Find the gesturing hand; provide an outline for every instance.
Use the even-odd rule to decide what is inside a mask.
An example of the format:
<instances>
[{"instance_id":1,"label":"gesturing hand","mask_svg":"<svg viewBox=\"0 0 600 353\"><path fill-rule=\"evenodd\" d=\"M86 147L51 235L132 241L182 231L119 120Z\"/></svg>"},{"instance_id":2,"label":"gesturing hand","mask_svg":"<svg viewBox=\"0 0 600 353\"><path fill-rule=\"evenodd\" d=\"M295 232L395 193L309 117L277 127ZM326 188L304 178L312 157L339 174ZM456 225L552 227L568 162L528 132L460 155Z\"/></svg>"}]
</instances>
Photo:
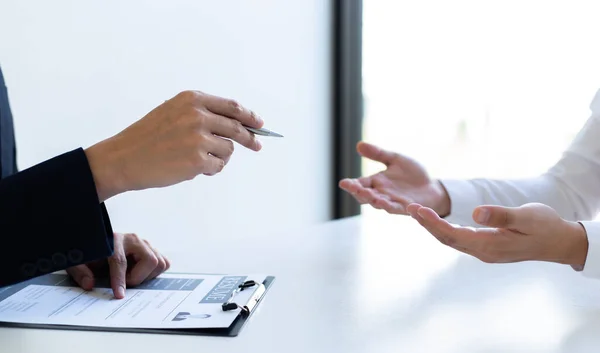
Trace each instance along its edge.
<instances>
[{"instance_id":1,"label":"gesturing hand","mask_svg":"<svg viewBox=\"0 0 600 353\"><path fill-rule=\"evenodd\" d=\"M90 290L94 287L96 277L109 275L112 290L117 299L124 298L126 287L139 285L146 280L153 279L168 269L170 266L168 259L161 254L155 249L145 240L140 238L135 234L128 234L114 233L114 254L107 259L93 262L88 264L75 266L67 269L67 273L77 282L79 286L86 290Z\"/></svg>"},{"instance_id":2,"label":"gesturing hand","mask_svg":"<svg viewBox=\"0 0 600 353\"><path fill-rule=\"evenodd\" d=\"M445 215L449 213L450 203L449 197L440 183L430 178L424 168L417 162L405 156L385 150L371 144L362 142L357 145L358 153L364 157L385 164L388 169L373 175L356 179L345 179L339 182L339 186L352 195L362 204L369 204L378 209L383 209L392 214L407 214L406 207L411 203L415 202L435 209L438 214Z\"/></svg>"},{"instance_id":3,"label":"gesturing hand","mask_svg":"<svg viewBox=\"0 0 600 353\"><path fill-rule=\"evenodd\" d=\"M492 263L505 263L532 260L553 262L571 265L576 268L583 268L586 259L588 245L586 232L582 225L562 219L554 209L542 204L533 203L514 208L496 206L480 206L474 210L473 219L487 228L476 228L455 226L442 219L432 209L416 204L409 205L408 210L411 216L415 219L442 243L458 250L476 257L485 262Z\"/></svg>"},{"instance_id":4,"label":"gesturing hand","mask_svg":"<svg viewBox=\"0 0 600 353\"><path fill-rule=\"evenodd\" d=\"M195 91L185 91L165 102L150 112L144 117L118 134L89 148L86 152L96 185L100 202L125 191L168 186L193 178L200 174L213 175L221 171L228 161L234 150L233 140L254 151L261 150L261 144L243 125L258 128L262 127L263 122L258 116L235 101Z\"/></svg>"}]
</instances>

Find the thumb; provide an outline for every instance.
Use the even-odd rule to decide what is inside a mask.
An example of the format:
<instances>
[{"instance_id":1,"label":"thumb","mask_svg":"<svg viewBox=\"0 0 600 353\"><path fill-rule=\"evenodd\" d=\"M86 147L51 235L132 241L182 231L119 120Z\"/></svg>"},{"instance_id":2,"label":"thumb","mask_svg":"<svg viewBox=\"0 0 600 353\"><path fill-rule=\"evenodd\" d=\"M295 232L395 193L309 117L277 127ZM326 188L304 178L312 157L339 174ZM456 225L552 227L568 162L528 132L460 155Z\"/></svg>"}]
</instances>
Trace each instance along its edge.
<instances>
[{"instance_id":1,"label":"thumb","mask_svg":"<svg viewBox=\"0 0 600 353\"><path fill-rule=\"evenodd\" d=\"M516 207L488 206L480 206L475 209L473 213L473 220L479 224L491 227L500 228L517 228L523 225L523 209Z\"/></svg>"},{"instance_id":2,"label":"thumb","mask_svg":"<svg viewBox=\"0 0 600 353\"><path fill-rule=\"evenodd\" d=\"M93 273L90 268L86 265L77 265L66 270L67 272L79 286L83 289L88 291L93 289L94 283L94 277Z\"/></svg>"},{"instance_id":3,"label":"thumb","mask_svg":"<svg viewBox=\"0 0 600 353\"><path fill-rule=\"evenodd\" d=\"M115 238L114 254L110 257L108 259L110 277L111 287L116 298L121 299L125 297L126 279L127 265L127 259L124 251L122 242L117 242Z\"/></svg>"},{"instance_id":4,"label":"thumb","mask_svg":"<svg viewBox=\"0 0 600 353\"><path fill-rule=\"evenodd\" d=\"M357 150L359 154L363 157L382 163L388 166L402 157L399 154L383 149L375 145L364 142L359 142L357 146Z\"/></svg>"}]
</instances>

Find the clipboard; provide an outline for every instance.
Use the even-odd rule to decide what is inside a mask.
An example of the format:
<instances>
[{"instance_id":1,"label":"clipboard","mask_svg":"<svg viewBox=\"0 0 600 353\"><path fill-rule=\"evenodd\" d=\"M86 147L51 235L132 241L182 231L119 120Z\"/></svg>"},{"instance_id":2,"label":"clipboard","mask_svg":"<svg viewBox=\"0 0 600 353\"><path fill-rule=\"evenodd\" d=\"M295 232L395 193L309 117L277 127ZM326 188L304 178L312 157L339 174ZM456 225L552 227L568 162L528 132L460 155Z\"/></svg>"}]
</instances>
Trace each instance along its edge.
<instances>
[{"instance_id":1,"label":"clipboard","mask_svg":"<svg viewBox=\"0 0 600 353\"><path fill-rule=\"evenodd\" d=\"M254 313L275 281L275 276L267 276L256 290L261 293L258 295L253 295L248 303L237 303L240 309L238 314L229 327L225 328L184 328L180 329L166 328L147 328L113 327L83 326L75 325L43 324L8 322L0 322L0 327L49 329L62 330L89 331L104 332L138 333L159 334L187 335L206 336L234 337L238 336L250 318ZM187 274L179 272L168 272L171 274ZM227 302L231 304L235 301L231 300ZM225 302L223 305L225 311Z\"/></svg>"}]
</instances>

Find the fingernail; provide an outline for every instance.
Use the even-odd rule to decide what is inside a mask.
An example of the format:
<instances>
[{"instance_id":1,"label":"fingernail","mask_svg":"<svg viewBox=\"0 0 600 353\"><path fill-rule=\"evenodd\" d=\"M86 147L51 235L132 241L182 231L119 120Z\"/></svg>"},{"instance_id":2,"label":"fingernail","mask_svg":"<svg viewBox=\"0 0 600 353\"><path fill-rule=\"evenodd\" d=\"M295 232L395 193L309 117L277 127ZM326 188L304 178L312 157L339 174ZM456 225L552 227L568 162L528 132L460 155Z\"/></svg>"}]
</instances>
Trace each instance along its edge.
<instances>
[{"instance_id":1,"label":"fingernail","mask_svg":"<svg viewBox=\"0 0 600 353\"><path fill-rule=\"evenodd\" d=\"M490 217L490 212L486 209L479 209L476 215L475 219L478 223L483 224L487 223Z\"/></svg>"},{"instance_id":2,"label":"fingernail","mask_svg":"<svg viewBox=\"0 0 600 353\"><path fill-rule=\"evenodd\" d=\"M92 280L89 276L84 276L81 282L82 283L82 287L86 290L88 290L92 289L93 285L93 281Z\"/></svg>"},{"instance_id":3,"label":"fingernail","mask_svg":"<svg viewBox=\"0 0 600 353\"><path fill-rule=\"evenodd\" d=\"M125 290L124 286L119 286L117 289L117 296L120 298L124 298L125 296Z\"/></svg>"},{"instance_id":4,"label":"fingernail","mask_svg":"<svg viewBox=\"0 0 600 353\"><path fill-rule=\"evenodd\" d=\"M262 142L261 144L260 140L256 139L255 141L256 141L257 150L260 150L262 147Z\"/></svg>"}]
</instances>

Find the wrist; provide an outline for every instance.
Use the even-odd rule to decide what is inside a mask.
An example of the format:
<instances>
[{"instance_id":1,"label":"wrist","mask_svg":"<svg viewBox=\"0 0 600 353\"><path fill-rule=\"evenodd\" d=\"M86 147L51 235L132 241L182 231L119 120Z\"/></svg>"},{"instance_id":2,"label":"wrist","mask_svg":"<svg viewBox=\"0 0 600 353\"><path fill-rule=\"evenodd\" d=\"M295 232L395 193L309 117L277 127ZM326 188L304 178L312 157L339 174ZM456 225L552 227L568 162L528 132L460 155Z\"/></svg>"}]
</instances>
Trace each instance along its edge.
<instances>
[{"instance_id":1,"label":"wrist","mask_svg":"<svg viewBox=\"0 0 600 353\"><path fill-rule=\"evenodd\" d=\"M578 222L567 221L567 243L564 248L565 252L563 263L570 265L576 270L581 270L584 268L587 256L588 248L588 242L587 233L583 225Z\"/></svg>"},{"instance_id":2,"label":"wrist","mask_svg":"<svg viewBox=\"0 0 600 353\"><path fill-rule=\"evenodd\" d=\"M86 149L85 152L95 183L99 201L103 202L112 197L127 191L118 161L118 156L117 151L111 138L100 142Z\"/></svg>"},{"instance_id":3,"label":"wrist","mask_svg":"<svg viewBox=\"0 0 600 353\"><path fill-rule=\"evenodd\" d=\"M442 218L446 217L450 214L451 210L451 201L448 193L446 189L443 185L439 180L434 180L433 182L435 189L437 201L433 206L433 210Z\"/></svg>"}]
</instances>

